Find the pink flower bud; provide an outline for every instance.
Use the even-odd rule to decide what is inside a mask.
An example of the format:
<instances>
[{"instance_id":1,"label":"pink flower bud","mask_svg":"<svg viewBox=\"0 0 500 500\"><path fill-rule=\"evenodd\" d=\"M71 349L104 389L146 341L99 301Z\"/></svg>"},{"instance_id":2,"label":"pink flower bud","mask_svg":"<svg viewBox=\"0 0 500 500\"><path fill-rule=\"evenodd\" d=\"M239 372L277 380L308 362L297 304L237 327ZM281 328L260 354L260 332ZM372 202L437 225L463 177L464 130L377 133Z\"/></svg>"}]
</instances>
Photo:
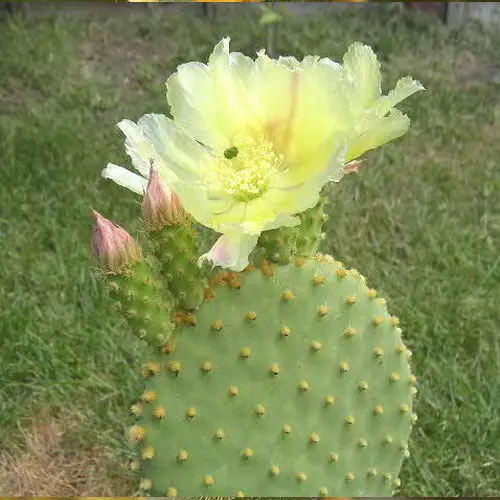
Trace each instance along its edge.
<instances>
[{"instance_id":1,"label":"pink flower bud","mask_svg":"<svg viewBox=\"0 0 500 500\"><path fill-rule=\"evenodd\" d=\"M93 251L103 270L112 273L116 273L133 264L141 260L141 251L137 242L122 228L113 223L94 210L93 213L95 220L95 224L93 230L92 243Z\"/></svg>"},{"instance_id":2,"label":"pink flower bud","mask_svg":"<svg viewBox=\"0 0 500 500\"><path fill-rule=\"evenodd\" d=\"M142 203L142 214L145 221L151 230L158 230L168 225L175 225L185 221L187 214L182 206L178 195L166 186L158 172L151 167L149 180L145 194Z\"/></svg>"}]
</instances>

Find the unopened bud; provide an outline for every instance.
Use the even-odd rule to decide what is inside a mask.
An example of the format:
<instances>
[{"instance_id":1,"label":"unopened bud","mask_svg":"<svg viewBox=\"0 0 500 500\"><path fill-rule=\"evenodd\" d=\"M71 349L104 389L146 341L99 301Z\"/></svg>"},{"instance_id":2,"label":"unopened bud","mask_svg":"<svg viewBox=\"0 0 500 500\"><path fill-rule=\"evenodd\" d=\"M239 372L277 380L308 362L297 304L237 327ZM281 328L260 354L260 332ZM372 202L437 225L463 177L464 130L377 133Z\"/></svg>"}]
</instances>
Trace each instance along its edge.
<instances>
[{"instance_id":1,"label":"unopened bud","mask_svg":"<svg viewBox=\"0 0 500 500\"><path fill-rule=\"evenodd\" d=\"M149 182L142 203L142 215L149 228L153 230L158 230L168 225L175 225L183 222L186 218L187 214L182 206L179 198L177 194L167 187L157 171L151 166Z\"/></svg>"},{"instance_id":2,"label":"unopened bud","mask_svg":"<svg viewBox=\"0 0 500 500\"><path fill-rule=\"evenodd\" d=\"M141 251L137 242L122 228L113 223L94 210L93 213L95 220L95 224L93 230L92 243L93 251L102 269L107 272L116 274L125 268L141 260Z\"/></svg>"}]
</instances>

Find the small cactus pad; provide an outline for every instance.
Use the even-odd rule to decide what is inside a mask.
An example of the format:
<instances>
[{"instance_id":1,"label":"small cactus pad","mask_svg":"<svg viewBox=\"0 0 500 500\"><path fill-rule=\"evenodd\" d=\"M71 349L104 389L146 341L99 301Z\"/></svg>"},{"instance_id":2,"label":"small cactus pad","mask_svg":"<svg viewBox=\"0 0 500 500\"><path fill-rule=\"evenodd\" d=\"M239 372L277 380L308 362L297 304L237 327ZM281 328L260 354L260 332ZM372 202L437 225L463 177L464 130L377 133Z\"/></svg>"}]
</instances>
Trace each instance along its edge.
<instances>
[{"instance_id":1,"label":"small cactus pad","mask_svg":"<svg viewBox=\"0 0 500 500\"><path fill-rule=\"evenodd\" d=\"M172 296L167 292L162 290L159 284L152 275L152 270L149 264L144 260L129 267L119 274L107 275L107 281L111 297L114 301L113 309L123 315L131 327L135 336L151 345L165 345L173 331L173 325L170 320L173 304Z\"/></svg>"},{"instance_id":2,"label":"small cactus pad","mask_svg":"<svg viewBox=\"0 0 500 500\"><path fill-rule=\"evenodd\" d=\"M159 230L150 232L150 237L153 244L154 253L160 263L160 271L179 307L188 310L198 309L203 300L204 280L203 271L197 266L196 237L196 232L190 223L184 223L165 227Z\"/></svg>"},{"instance_id":3,"label":"small cactus pad","mask_svg":"<svg viewBox=\"0 0 500 500\"><path fill-rule=\"evenodd\" d=\"M324 213L327 200L326 196L321 196L317 205L297 215L301 222L299 226L289 227L282 227L272 230L264 231L258 241L257 246L253 254L253 260L259 262L264 258L274 263L287 264L291 262L295 256L310 256L316 253L323 238L322 228L324 223L329 217Z\"/></svg>"},{"instance_id":4,"label":"small cactus pad","mask_svg":"<svg viewBox=\"0 0 500 500\"><path fill-rule=\"evenodd\" d=\"M174 491L181 496L237 496L241 491L247 496L387 496L393 492L404 457L408 455L408 441L412 425L413 379L408 362L409 352L402 342L397 320L388 313L384 301L365 285L365 278L327 256L303 258L284 266L267 265L264 270L251 268L231 279L219 279L196 315L196 322L178 327L171 338L168 349L151 350L151 367L139 405L144 410L136 413L135 440L141 462L141 478L151 496L164 496Z\"/></svg>"}]
</instances>

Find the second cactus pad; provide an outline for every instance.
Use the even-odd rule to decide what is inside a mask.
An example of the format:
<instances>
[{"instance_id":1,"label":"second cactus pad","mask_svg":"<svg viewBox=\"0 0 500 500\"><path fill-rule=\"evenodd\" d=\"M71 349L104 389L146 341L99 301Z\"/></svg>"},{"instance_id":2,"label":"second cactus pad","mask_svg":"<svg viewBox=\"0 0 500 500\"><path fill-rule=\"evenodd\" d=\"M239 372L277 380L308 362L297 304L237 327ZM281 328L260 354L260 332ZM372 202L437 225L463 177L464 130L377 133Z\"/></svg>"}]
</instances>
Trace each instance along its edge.
<instances>
[{"instance_id":1,"label":"second cactus pad","mask_svg":"<svg viewBox=\"0 0 500 500\"><path fill-rule=\"evenodd\" d=\"M397 319L389 315L384 301L368 288L363 277L327 256L318 256L285 265L225 274L213 287L195 318L178 328L163 352L153 351L147 370L146 388L135 411L139 421L130 429L130 438L138 444L141 461L141 486L145 492L157 496L382 496L391 495L404 458L408 453L408 440L414 418L412 407L415 380L408 363L409 352L402 341Z\"/></svg>"}]
</instances>

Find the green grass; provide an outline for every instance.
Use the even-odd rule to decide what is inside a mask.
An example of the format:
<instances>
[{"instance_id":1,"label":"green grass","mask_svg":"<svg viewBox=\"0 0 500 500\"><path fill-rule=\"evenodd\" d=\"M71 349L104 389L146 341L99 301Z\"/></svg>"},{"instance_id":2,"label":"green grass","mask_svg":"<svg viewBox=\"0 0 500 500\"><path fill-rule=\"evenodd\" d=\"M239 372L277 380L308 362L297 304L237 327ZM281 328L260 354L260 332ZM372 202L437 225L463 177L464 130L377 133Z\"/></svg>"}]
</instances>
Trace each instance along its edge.
<instances>
[{"instance_id":1,"label":"green grass","mask_svg":"<svg viewBox=\"0 0 500 500\"><path fill-rule=\"evenodd\" d=\"M136 369L141 355L136 342L109 311L109 303L94 276L89 251L92 206L133 232L137 228L137 196L99 178L101 169L109 161L126 163L122 138L114 125L124 117L135 119L147 112L169 112L164 97L164 81L180 62L206 59L214 44L225 34L232 37L232 49L252 54L266 42L258 23L238 14L253 6L240 4L235 10L225 5L212 25L190 12L138 9L135 15L32 19L4 23L0 32L0 161L0 443L11 450L22 441L17 421L24 425L44 406L88 414L88 419L68 439L111 448L118 462L132 455L124 440L129 405L141 388ZM500 165L500 87L477 78L494 59L499 41L473 24L454 33L426 16L405 12L383 5L368 22L363 10L350 8L338 12L286 20L279 29L277 51L302 56L311 52L338 59L352 41L360 40L373 45L381 56L387 89L400 75L411 74L428 88L400 106L413 120L407 136L367 156L366 168L332 187L331 217L325 249L350 266L358 268L388 299L390 310L400 316L420 383L417 411L420 418L412 439L412 457L404 464L400 496L500 496ZM117 489L133 472L115 470Z\"/></svg>"}]
</instances>

